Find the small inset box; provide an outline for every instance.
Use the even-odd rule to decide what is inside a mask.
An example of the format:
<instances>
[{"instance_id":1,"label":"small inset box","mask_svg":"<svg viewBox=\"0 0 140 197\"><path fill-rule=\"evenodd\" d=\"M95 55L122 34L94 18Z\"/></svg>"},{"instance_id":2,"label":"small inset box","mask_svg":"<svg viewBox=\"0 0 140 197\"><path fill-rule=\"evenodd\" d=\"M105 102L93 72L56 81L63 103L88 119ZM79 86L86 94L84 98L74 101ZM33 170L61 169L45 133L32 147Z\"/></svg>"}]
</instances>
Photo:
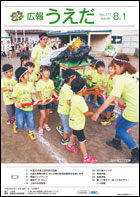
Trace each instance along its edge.
<instances>
[{"instance_id":1,"label":"small inset box","mask_svg":"<svg viewBox=\"0 0 140 197\"><path fill-rule=\"evenodd\" d=\"M11 175L11 179L19 179L19 175Z\"/></svg>"}]
</instances>

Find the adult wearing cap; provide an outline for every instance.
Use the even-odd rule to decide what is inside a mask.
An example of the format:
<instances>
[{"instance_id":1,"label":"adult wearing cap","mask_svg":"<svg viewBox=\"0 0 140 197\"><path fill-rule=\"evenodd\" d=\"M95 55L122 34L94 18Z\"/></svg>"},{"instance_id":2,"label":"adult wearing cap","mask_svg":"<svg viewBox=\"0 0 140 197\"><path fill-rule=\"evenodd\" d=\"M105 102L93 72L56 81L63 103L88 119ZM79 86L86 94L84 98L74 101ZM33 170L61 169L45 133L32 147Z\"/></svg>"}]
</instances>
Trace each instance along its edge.
<instances>
[{"instance_id":1,"label":"adult wearing cap","mask_svg":"<svg viewBox=\"0 0 140 197\"><path fill-rule=\"evenodd\" d=\"M32 60L35 65L35 70L33 71L37 74L39 74L40 68L40 66L39 61L46 57L52 50L50 46L48 44L47 46L48 36L45 32L42 32L39 36L39 44L34 47L31 55L31 62Z\"/></svg>"},{"instance_id":2,"label":"adult wearing cap","mask_svg":"<svg viewBox=\"0 0 140 197\"><path fill-rule=\"evenodd\" d=\"M127 134L127 129L128 129L136 125L139 121L139 75L135 67L131 65L128 56L124 54L120 54L113 58L111 64L114 64L115 68L116 74L121 75L115 83L113 89L108 98L101 107L97 110L95 114L93 115L92 120L96 121L101 113L111 104L114 99L122 97L125 102L126 102L126 106L125 110L121 113L117 119L116 124L116 133L115 137L112 141L108 141L106 142L109 146L113 147L118 150L122 150L121 141L123 140L124 142L128 147L131 151L132 156L130 162L133 163L139 161L139 150L134 140L128 132Z\"/></svg>"},{"instance_id":3,"label":"adult wearing cap","mask_svg":"<svg viewBox=\"0 0 140 197\"><path fill-rule=\"evenodd\" d=\"M68 134L70 134L69 120L69 115L70 109L71 99L73 95L73 93L71 89L71 82L76 78L76 74L75 70L71 69L68 69L63 72L62 77L64 81L64 84L61 89L59 96L59 101L58 110L57 110L61 119L63 127L63 131L61 126L57 126L57 130L63 137L61 144L63 145L67 145L69 141L68 136Z\"/></svg>"}]
</instances>

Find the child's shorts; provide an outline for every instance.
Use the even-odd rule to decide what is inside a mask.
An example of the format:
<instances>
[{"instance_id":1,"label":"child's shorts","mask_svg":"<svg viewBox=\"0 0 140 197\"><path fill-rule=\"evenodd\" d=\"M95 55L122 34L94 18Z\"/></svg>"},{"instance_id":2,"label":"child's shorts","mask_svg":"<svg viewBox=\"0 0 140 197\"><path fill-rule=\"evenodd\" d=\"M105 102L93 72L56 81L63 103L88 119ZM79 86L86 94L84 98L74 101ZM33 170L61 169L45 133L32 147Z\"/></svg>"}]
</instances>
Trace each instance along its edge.
<instances>
[{"instance_id":1,"label":"child's shorts","mask_svg":"<svg viewBox=\"0 0 140 197\"><path fill-rule=\"evenodd\" d=\"M52 101L51 103L43 105L38 105L38 109L40 110L44 110L49 109L52 107Z\"/></svg>"},{"instance_id":2,"label":"child's shorts","mask_svg":"<svg viewBox=\"0 0 140 197\"><path fill-rule=\"evenodd\" d=\"M84 130L73 130L73 131L72 135L78 138L78 141L81 143L86 141L85 135L84 134Z\"/></svg>"},{"instance_id":3,"label":"child's shorts","mask_svg":"<svg viewBox=\"0 0 140 197\"><path fill-rule=\"evenodd\" d=\"M114 111L115 105L110 105L105 111L109 112L113 112Z\"/></svg>"},{"instance_id":4,"label":"child's shorts","mask_svg":"<svg viewBox=\"0 0 140 197\"><path fill-rule=\"evenodd\" d=\"M104 98L98 97L97 96L97 101L100 106L104 103ZM111 105L104 111L113 112L114 111L115 105ZM90 95L91 104L94 103L94 95Z\"/></svg>"},{"instance_id":5,"label":"child's shorts","mask_svg":"<svg viewBox=\"0 0 140 197\"><path fill-rule=\"evenodd\" d=\"M9 117L11 117L15 115L15 105L13 104L9 105L6 105L6 110Z\"/></svg>"},{"instance_id":6,"label":"child's shorts","mask_svg":"<svg viewBox=\"0 0 140 197\"><path fill-rule=\"evenodd\" d=\"M71 130L69 126L69 115L64 115L59 113L60 119L61 117L62 124L64 128L64 132L69 134Z\"/></svg>"},{"instance_id":7,"label":"child's shorts","mask_svg":"<svg viewBox=\"0 0 140 197\"><path fill-rule=\"evenodd\" d=\"M24 127L25 121L27 125L27 129L31 130L35 129L34 114L34 112L32 111L25 111L20 109L16 107L15 116L16 122L16 126L21 130L25 129L24 128Z\"/></svg>"},{"instance_id":8,"label":"child's shorts","mask_svg":"<svg viewBox=\"0 0 140 197\"><path fill-rule=\"evenodd\" d=\"M102 98L98 96L97 99L98 104L101 105L104 103L104 98ZM94 95L90 95L90 100L91 104L94 104L94 98L95 96Z\"/></svg>"}]
</instances>

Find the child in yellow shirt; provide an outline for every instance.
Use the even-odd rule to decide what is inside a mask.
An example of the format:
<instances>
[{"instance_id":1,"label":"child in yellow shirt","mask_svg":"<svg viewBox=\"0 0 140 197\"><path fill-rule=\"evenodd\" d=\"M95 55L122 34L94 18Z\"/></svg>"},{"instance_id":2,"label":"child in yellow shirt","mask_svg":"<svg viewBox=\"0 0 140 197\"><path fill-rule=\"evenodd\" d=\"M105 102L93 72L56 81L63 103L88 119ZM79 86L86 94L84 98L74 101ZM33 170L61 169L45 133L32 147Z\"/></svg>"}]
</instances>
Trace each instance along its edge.
<instances>
[{"instance_id":1,"label":"child in yellow shirt","mask_svg":"<svg viewBox=\"0 0 140 197\"><path fill-rule=\"evenodd\" d=\"M70 143L66 146L67 150L71 151L75 153L78 153L78 149L75 147L74 143L77 137L80 144L80 149L83 155L82 159L83 163L95 163L97 162L97 158L92 157L87 154L86 144L85 143L86 139L84 134L85 120L85 116L90 117L93 115L93 112L88 112L88 107L82 95L86 90L86 80L82 78L77 78L73 80L71 84L71 88L74 93L71 100L71 106L70 111L69 122L70 128L74 129L73 130L73 133L70 139Z\"/></svg>"},{"instance_id":2,"label":"child in yellow shirt","mask_svg":"<svg viewBox=\"0 0 140 197\"><path fill-rule=\"evenodd\" d=\"M27 62L31 60L30 59L28 55L22 55L20 61L21 59L21 67L24 67Z\"/></svg>"},{"instance_id":3,"label":"child in yellow shirt","mask_svg":"<svg viewBox=\"0 0 140 197\"><path fill-rule=\"evenodd\" d=\"M68 69L63 72L62 77L64 80L64 84L62 88L61 89L59 96L59 101L58 110L57 110L61 119L62 123L64 129L62 130L58 125L57 129L58 131L63 137L61 144L63 145L67 145L69 143L68 134L70 134L69 120L69 116L71 101L71 99L73 95L73 93L71 89L71 83L76 77L76 73L75 71L71 69Z\"/></svg>"},{"instance_id":4,"label":"child in yellow shirt","mask_svg":"<svg viewBox=\"0 0 140 197\"><path fill-rule=\"evenodd\" d=\"M14 123L15 119L15 108L14 103L12 99L12 94L14 86L18 83L14 80L13 75L13 66L9 64L4 64L2 68L2 72L4 73L4 76L1 81L1 89L3 93L3 97L5 105L6 105L6 109L8 116L7 120L7 124L9 124Z\"/></svg>"},{"instance_id":5,"label":"child in yellow shirt","mask_svg":"<svg viewBox=\"0 0 140 197\"><path fill-rule=\"evenodd\" d=\"M90 68L86 73L86 74L88 77L89 82L92 82L95 71L96 71L95 64L92 64Z\"/></svg>"},{"instance_id":6,"label":"child in yellow shirt","mask_svg":"<svg viewBox=\"0 0 140 197\"><path fill-rule=\"evenodd\" d=\"M29 134L28 134L31 139L31 140L35 140L36 138L33 131L35 128L34 115L33 110L33 106L28 106L24 107L23 108L21 104L27 103L31 103L33 101L31 100L37 101L37 98L36 98L34 89L31 83L27 82L29 81L29 74L28 70L24 67L20 67L16 69L15 74L16 78L18 82L16 86L14 87L12 96L13 98L14 104L15 102L16 111L15 113L16 121L14 125L14 132L16 135L19 131L20 130L18 129L23 130L24 128L25 121L27 125L27 129L29 129Z\"/></svg>"},{"instance_id":7,"label":"child in yellow shirt","mask_svg":"<svg viewBox=\"0 0 140 197\"><path fill-rule=\"evenodd\" d=\"M50 74L50 70L48 66L43 66L43 64L40 68L40 73L42 78L37 82L36 86L36 90L38 94L38 100L42 100L51 99L53 94L56 98L58 96L55 91L54 83L50 78L49 80ZM48 122L50 114L50 110L52 106L52 103L45 103L37 106L40 111L41 116L40 118L39 135L42 136L43 134L43 129L44 127L47 131L51 131L51 129L48 124Z\"/></svg>"},{"instance_id":8,"label":"child in yellow shirt","mask_svg":"<svg viewBox=\"0 0 140 197\"><path fill-rule=\"evenodd\" d=\"M92 82L96 83L96 86L100 89L104 89L106 86L106 75L104 73L105 67L105 63L102 61L100 60L96 62L96 71L94 72ZM93 109L93 106L95 106L94 99L94 95L91 95L90 98L90 110L92 113ZM102 105L104 103L104 99L100 97L97 97L97 100L98 104L96 104L96 107L98 107L98 105Z\"/></svg>"},{"instance_id":9,"label":"child in yellow shirt","mask_svg":"<svg viewBox=\"0 0 140 197\"><path fill-rule=\"evenodd\" d=\"M25 64L25 68L27 68L29 72L30 76L29 78L29 82L31 82L34 87L35 85L35 84L38 80L37 74L34 72L34 68L35 66L33 62L30 61Z\"/></svg>"},{"instance_id":10,"label":"child in yellow shirt","mask_svg":"<svg viewBox=\"0 0 140 197\"><path fill-rule=\"evenodd\" d=\"M113 88L113 85L118 78L120 76L116 75L115 70L115 68L113 64L109 64L108 69L108 74L106 83L106 87L103 93L103 95L109 97L111 92ZM113 113L115 106L116 105L112 103L105 111L106 111L106 118L105 116L103 121L101 121L102 126L103 125L111 125L111 121L117 118L117 114Z\"/></svg>"}]
</instances>

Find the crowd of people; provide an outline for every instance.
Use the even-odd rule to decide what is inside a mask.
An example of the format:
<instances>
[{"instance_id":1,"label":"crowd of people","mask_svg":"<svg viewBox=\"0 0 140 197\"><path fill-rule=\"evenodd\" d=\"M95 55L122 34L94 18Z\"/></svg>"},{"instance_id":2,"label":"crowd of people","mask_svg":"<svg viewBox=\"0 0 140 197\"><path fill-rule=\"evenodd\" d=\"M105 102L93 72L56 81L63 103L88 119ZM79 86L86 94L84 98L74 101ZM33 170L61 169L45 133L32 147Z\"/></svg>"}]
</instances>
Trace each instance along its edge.
<instances>
[{"instance_id":1,"label":"crowd of people","mask_svg":"<svg viewBox=\"0 0 140 197\"><path fill-rule=\"evenodd\" d=\"M84 78L76 77L76 72L72 69L68 69L63 72L62 76L64 83L60 91L57 111L59 115L61 122L57 127L57 131L61 134L62 138L61 144L66 146L66 149L76 154L80 150L76 147L75 142L76 138L78 139L83 157L82 158L83 163L95 163L98 161L96 157L91 156L87 153L86 142L86 138L84 133L86 117L90 117L91 121L96 121L99 117L105 113L104 117L101 123L103 126L110 125L112 120L116 119L116 132L114 132L114 138L106 142L107 145L120 151L122 150L121 141L125 143L131 151L132 156L129 162L134 163L139 161L139 150L137 145L128 131L131 128L139 122L139 74L135 67L131 64L127 54L120 54L113 58L108 67L108 76L104 75L105 64L103 60L98 60L95 65L92 65L90 70L86 73L88 80L95 83L98 88L103 90L103 98L97 96L97 102L95 102L94 95L92 95L85 101L83 96L86 90L86 81ZM14 123L14 133L17 134L19 130L23 130L26 122L26 126L29 131L29 135L32 141L36 139L34 132L35 126L33 107L33 105L23 107L22 104L42 100L42 103L37 106L40 113L39 125L38 132L40 136L43 136L44 130L51 131L51 125L49 125L49 121L52 104L52 102L48 103L44 102L46 99L50 99L54 97L59 97L55 90L54 83L50 78L50 68L46 65L40 65L39 61L48 55L53 49L47 45L48 37L46 33L41 33L39 36L39 43L33 48L30 59L26 53L22 59L22 64L15 71L16 81L13 77L13 66L10 64L4 64L1 71L4 73L4 77L1 82L2 86L1 87L3 94L7 112L8 115L7 124ZM121 97L126 104L126 107L122 113L118 116L113 112L115 107L114 100L118 101ZM94 114L93 111L94 107L98 108ZM88 110L87 101L90 105ZM94 146L94 139L93 141L93 148ZM108 99L104 99L105 96Z\"/></svg>"},{"instance_id":2,"label":"crowd of people","mask_svg":"<svg viewBox=\"0 0 140 197\"><path fill-rule=\"evenodd\" d=\"M30 56L32 52L33 48L34 47L39 44L37 43L39 42L35 41L28 42L28 40L20 42L12 42L12 44L10 40L7 40L7 41L5 44L2 40L1 43L1 57L4 58L10 59L13 56L20 57L24 55L26 55ZM62 47L61 40L57 41L56 41L52 39L51 41L51 38L48 42L48 45L54 50ZM64 46L66 46L65 44Z\"/></svg>"},{"instance_id":3,"label":"crowd of people","mask_svg":"<svg viewBox=\"0 0 140 197\"><path fill-rule=\"evenodd\" d=\"M1 57L4 58L10 59L13 56L21 57L22 55L26 55L30 56L32 51L33 47L37 45L37 42L32 41L30 44L28 41L16 42L12 43L14 42L11 43L9 39L5 44L2 40L1 43Z\"/></svg>"}]
</instances>

